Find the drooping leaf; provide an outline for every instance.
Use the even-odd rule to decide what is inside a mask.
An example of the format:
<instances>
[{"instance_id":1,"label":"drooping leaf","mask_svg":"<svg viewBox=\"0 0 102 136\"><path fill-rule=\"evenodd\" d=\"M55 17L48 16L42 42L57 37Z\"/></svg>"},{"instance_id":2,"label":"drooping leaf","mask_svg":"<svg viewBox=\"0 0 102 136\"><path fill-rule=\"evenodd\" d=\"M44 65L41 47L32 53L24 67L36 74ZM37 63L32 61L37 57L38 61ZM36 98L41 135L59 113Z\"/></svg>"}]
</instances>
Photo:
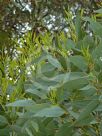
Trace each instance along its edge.
<instances>
[{"instance_id":1,"label":"drooping leaf","mask_svg":"<svg viewBox=\"0 0 102 136\"><path fill-rule=\"evenodd\" d=\"M14 107L22 107L31 106L35 104L36 103L32 100L18 100L16 101L8 104L5 106Z\"/></svg>"},{"instance_id":2,"label":"drooping leaf","mask_svg":"<svg viewBox=\"0 0 102 136\"><path fill-rule=\"evenodd\" d=\"M25 91L28 93L35 94L37 96L43 99L47 98L46 97L46 93L43 92L45 91L40 91L36 89L32 89L30 88Z\"/></svg>"},{"instance_id":3,"label":"drooping leaf","mask_svg":"<svg viewBox=\"0 0 102 136\"><path fill-rule=\"evenodd\" d=\"M65 112L63 109L58 106L53 106L49 108L46 108L40 111L33 116L35 117L58 117L64 114Z\"/></svg>"}]
</instances>

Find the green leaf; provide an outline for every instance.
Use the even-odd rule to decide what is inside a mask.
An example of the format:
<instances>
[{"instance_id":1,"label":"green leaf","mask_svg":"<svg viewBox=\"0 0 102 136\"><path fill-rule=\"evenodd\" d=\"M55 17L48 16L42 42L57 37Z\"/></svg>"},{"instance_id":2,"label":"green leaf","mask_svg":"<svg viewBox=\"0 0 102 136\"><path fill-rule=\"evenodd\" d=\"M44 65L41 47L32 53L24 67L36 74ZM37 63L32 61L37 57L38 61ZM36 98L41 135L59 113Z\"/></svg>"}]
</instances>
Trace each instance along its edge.
<instances>
[{"instance_id":1,"label":"green leaf","mask_svg":"<svg viewBox=\"0 0 102 136\"><path fill-rule=\"evenodd\" d=\"M50 55L48 55L47 58L49 62L50 63L55 67L59 69L62 69L62 67L59 61L55 58L54 58Z\"/></svg>"},{"instance_id":2,"label":"green leaf","mask_svg":"<svg viewBox=\"0 0 102 136\"><path fill-rule=\"evenodd\" d=\"M65 123L64 125L60 127L58 131L55 135L56 136L72 136L73 134L73 125L72 127L70 123Z\"/></svg>"},{"instance_id":3,"label":"green leaf","mask_svg":"<svg viewBox=\"0 0 102 136\"><path fill-rule=\"evenodd\" d=\"M49 108L51 105L47 103L42 103L40 104L35 104L30 107L26 107L24 108L28 111L25 113L24 113L23 117L26 118L30 118L34 116L34 114L38 113L39 112L44 109Z\"/></svg>"},{"instance_id":4,"label":"green leaf","mask_svg":"<svg viewBox=\"0 0 102 136\"><path fill-rule=\"evenodd\" d=\"M94 12L97 13L102 14L102 8L97 10Z\"/></svg>"},{"instance_id":5,"label":"green leaf","mask_svg":"<svg viewBox=\"0 0 102 136\"><path fill-rule=\"evenodd\" d=\"M96 63L101 69L102 67L102 59L101 61L102 53L102 42L100 42L100 44L93 50L92 55L93 58L96 66Z\"/></svg>"},{"instance_id":6,"label":"green leaf","mask_svg":"<svg viewBox=\"0 0 102 136\"><path fill-rule=\"evenodd\" d=\"M74 65L80 69L80 70L85 71L87 70L87 64L84 58L85 57L83 57L79 55L74 55L76 56L72 56L71 55L70 60Z\"/></svg>"},{"instance_id":7,"label":"green leaf","mask_svg":"<svg viewBox=\"0 0 102 136\"><path fill-rule=\"evenodd\" d=\"M67 70L68 65L67 64L66 58L62 57L64 56L59 56L59 61L61 64L64 70Z\"/></svg>"},{"instance_id":8,"label":"green leaf","mask_svg":"<svg viewBox=\"0 0 102 136\"><path fill-rule=\"evenodd\" d=\"M0 128L1 128L5 127L8 123L7 119L3 116L1 114L0 116Z\"/></svg>"},{"instance_id":9,"label":"green leaf","mask_svg":"<svg viewBox=\"0 0 102 136\"><path fill-rule=\"evenodd\" d=\"M22 135L23 136L27 136L25 132L22 131L22 127L18 125L14 125L10 126L11 129L18 134L18 136ZM18 120L17 119L17 121L18 121Z\"/></svg>"},{"instance_id":10,"label":"green leaf","mask_svg":"<svg viewBox=\"0 0 102 136\"><path fill-rule=\"evenodd\" d=\"M87 96L90 96L95 94L96 92L96 88L93 86L89 84L80 89L83 94Z\"/></svg>"},{"instance_id":11,"label":"green leaf","mask_svg":"<svg viewBox=\"0 0 102 136\"><path fill-rule=\"evenodd\" d=\"M98 22L95 21L88 17L86 17L85 20L90 22L89 27L94 33L94 34L99 36L102 37L102 25Z\"/></svg>"},{"instance_id":12,"label":"green leaf","mask_svg":"<svg viewBox=\"0 0 102 136\"><path fill-rule=\"evenodd\" d=\"M87 117L82 120L81 119L79 123L78 121L78 125L83 126L84 126L92 124L94 124L90 122L94 121L94 117L90 116L89 116ZM95 123L96 125L96 122Z\"/></svg>"},{"instance_id":13,"label":"green leaf","mask_svg":"<svg viewBox=\"0 0 102 136\"><path fill-rule=\"evenodd\" d=\"M33 116L35 117L58 117L64 114L65 112L63 109L58 106L53 106L49 108L46 108L40 111Z\"/></svg>"},{"instance_id":14,"label":"green leaf","mask_svg":"<svg viewBox=\"0 0 102 136\"><path fill-rule=\"evenodd\" d=\"M82 123L82 119L83 120L90 115L91 112L96 109L99 104L99 100L95 99L97 100L92 100L83 110L80 114L76 122L74 123L76 124L81 121Z\"/></svg>"},{"instance_id":15,"label":"green leaf","mask_svg":"<svg viewBox=\"0 0 102 136\"><path fill-rule=\"evenodd\" d=\"M18 100L16 101L8 104L5 106L14 107L25 107L34 105L36 103L32 100Z\"/></svg>"},{"instance_id":16,"label":"green leaf","mask_svg":"<svg viewBox=\"0 0 102 136\"><path fill-rule=\"evenodd\" d=\"M0 136L9 136L9 134L11 131L11 130L8 126L7 128L1 129L0 130Z\"/></svg>"},{"instance_id":17,"label":"green leaf","mask_svg":"<svg viewBox=\"0 0 102 136\"><path fill-rule=\"evenodd\" d=\"M40 91L36 89L34 89L30 88L25 91L28 93L34 94L43 99L47 98L46 97L46 93L43 92L45 91L41 91L40 89Z\"/></svg>"},{"instance_id":18,"label":"green leaf","mask_svg":"<svg viewBox=\"0 0 102 136\"><path fill-rule=\"evenodd\" d=\"M101 37L102 35L102 25L100 23L92 21L89 26L92 31L93 29L93 32L97 35Z\"/></svg>"},{"instance_id":19,"label":"green leaf","mask_svg":"<svg viewBox=\"0 0 102 136\"><path fill-rule=\"evenodd\" d=\"M41 66L41 72L44 73L52 71L56 68L55 67L49 63L47 63Z\"/></svg>"},{"instance_id":20,"label":"green leaf","mask_svg":"<svg viewBox=\"0 0 102 136\"><path fill-rule=\"evenodd\" d=\"M81 14L77 13L75 25L76 30L76 34L79 41L80 40L82 39L82 35L81 24L81 20L80 15Z\"/></svg>"},{"instance_id":21,"label":"green leaf","mask_svg":"<svg viewBox=\"0 0 102 136\"><path fill-rule=\"evenodd\" d=\"M60 74L54 77L49 79L49 81L63 82L65 83L69 81L76 80L82 78L80 79L85 78L87 78L87 75L85 73L81 72L67 72L69 73L61 74Z\"/></svg>"},{"instance_id":22,"label":"green leaf","mask_svg":"<svg viewBox=\"0 0 102 136\"><path fill-rule=\"evenodd\" d=\"M102 120L100 123L100 136L102 136Z\"/></svg>"},{"instance_id":23,"label":"green leaf","mask_svg":"<svg viewBox=\"0 0 102 136\"><path fill-rule=\"evenodd\" d=\"M75 49L75 45L74 41L73 41L70 39L68 39L65 46L66 50L68 50Z\"/></svg>"}]
</instances>

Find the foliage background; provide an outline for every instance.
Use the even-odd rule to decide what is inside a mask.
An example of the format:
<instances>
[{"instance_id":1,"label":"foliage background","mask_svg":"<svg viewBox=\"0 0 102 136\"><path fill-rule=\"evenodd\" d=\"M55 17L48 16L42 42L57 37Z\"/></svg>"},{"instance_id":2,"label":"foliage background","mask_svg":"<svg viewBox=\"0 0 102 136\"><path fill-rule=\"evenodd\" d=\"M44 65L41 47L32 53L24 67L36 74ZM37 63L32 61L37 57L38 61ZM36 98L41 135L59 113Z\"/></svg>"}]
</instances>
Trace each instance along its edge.
<instances>
[{"instance_id":1,"label":"foliage background","mask_svg":"<svg viewBox=\"0 0 102 136\"><path fill-rule=\"evenodd\" d=\"M59 0L53 1L18 1L20 0L10 1L6 0L4 1L0 1L0 69L0 136L72 136L102 136L102 111L101 113L102 105L102 91L102 41L102 11L101 7L102 5L101 1L72 1L63 1ZM51 28L48 26L54 26Z\"/></svg>"}]
</instances>

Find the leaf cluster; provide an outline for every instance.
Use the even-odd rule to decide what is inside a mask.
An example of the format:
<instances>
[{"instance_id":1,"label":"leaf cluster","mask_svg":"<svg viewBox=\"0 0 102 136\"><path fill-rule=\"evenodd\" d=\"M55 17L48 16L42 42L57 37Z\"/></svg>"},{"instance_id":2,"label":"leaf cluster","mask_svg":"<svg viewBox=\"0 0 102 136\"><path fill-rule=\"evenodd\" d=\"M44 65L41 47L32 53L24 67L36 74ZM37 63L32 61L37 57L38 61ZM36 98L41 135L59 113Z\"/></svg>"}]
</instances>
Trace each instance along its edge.
<instances>
[{"instance_id":1,"label":"leaf cluster","mask_svg":"<svg viewBox=\"0 0 102 136\"><path fill-rule=\"evenodd\" d=\"M102 24L96 20L96 18L83 17L78 14L75 23L72 23L69 33L71 37L69 39L69 35L65 35L63 32L59 34L53 35L49 33L45 33L44 35L39 35L39 37L36 37L34 43L32 40L31 33L27 33L24 37L20 39L20 42L16 41L19 46L16 46L15 51L12 58L7 54L5 56L1 56L2 61L0 61L0 135L3 136L69 136L97 136L102 135L102 81ZM84 29L82 27L83 19L87 25L87 29L90 30L90 34ZM102 13L101 10L97 10L98 15Z\"/></svg>"}]
</instances>

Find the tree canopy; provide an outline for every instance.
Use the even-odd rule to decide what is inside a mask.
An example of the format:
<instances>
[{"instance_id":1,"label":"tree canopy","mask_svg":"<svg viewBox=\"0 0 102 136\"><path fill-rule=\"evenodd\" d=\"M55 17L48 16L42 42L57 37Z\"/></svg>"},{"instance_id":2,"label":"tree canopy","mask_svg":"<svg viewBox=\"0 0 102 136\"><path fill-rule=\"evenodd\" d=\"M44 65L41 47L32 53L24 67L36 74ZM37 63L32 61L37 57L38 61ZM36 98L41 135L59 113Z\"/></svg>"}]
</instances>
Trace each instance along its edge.
<instances>
[{"instance_id":1,"label":"tree canopy","mask_svg":"<svg viewBox=\"0 0 102 136\"><path fill-rule=\"evenodd\" d=\"M83 12L87 15L94 13L94 10L100 8L102 5L101 1L89 0L82 0L84 1L78 0L71 0L73 1L67 0L27 0L7 0L3 1L1 0L0 3L0 25L2 30L8 30L9 34L11 31L16 32L19 34L22 32L26 31L27 27L28 27L34 31L39 27L48 29L48 25L54 30L58 29L59 30L68 27L66 22L65 19L66 15L65 11L69 11L67 12L73 11L73 14L76 14L77 9L83 8L85 11Z\"/></svg>"}]
</instances>

